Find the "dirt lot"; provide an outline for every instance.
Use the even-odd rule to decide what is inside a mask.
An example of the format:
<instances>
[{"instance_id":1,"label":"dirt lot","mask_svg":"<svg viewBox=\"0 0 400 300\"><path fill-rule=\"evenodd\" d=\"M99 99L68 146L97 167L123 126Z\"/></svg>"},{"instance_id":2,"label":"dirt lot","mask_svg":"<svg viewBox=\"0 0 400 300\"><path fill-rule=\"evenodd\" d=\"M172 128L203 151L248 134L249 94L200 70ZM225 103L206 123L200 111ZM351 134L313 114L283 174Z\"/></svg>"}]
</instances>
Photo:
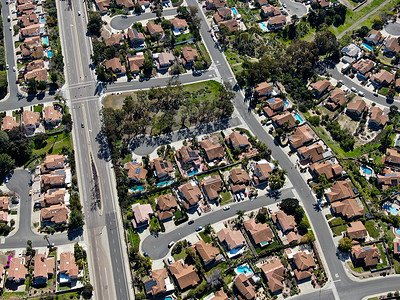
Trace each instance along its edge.
<instances>
[{"instance_id":1,"label":"dirt lot","mask_svg":"<svg viewBox=\"0 0 400 300\"><path fill-rule=\"evenodd\" d=\"M352 120L351 118L344 114L341 114L338 119L338 121L342 129L347 131L350 135L353 135L355 131L358 126L359 122Z\"/></svg>"},{"instance_id":2,"label":"dirt lot","mask_svg":"<svg viewBox=\"0 0 400 300\"><path fill-rule=\"evenodd\" d=\"M135 93L129 92L125 93L122 93L111 95L106 96L103 100L102 102L105 108L121 109L123 105L123 102L126 96L130 96L135 97Z\"/></svg>"}]
</instances>

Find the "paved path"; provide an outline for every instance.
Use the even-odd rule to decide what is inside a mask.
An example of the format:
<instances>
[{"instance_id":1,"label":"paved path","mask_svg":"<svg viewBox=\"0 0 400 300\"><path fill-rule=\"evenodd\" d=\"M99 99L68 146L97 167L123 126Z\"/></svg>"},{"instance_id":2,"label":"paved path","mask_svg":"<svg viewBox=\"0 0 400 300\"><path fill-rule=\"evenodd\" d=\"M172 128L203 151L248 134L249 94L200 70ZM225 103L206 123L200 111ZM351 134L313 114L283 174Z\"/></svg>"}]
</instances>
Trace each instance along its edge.
<instances>
[{"instance_id":1,"label":"paved path","mask_svg":"<svg viewBox=\"0 0 400 300\"><path fill-rule=\"evenodd\" d=\"M191 138L191 137L205 134L209 134L214 132L241 125L241 120L237 117L225 119L209 123L203 124L189 128L176 131L166 134L157 136L143 135L136 136L132 138L129 144L129 149L137 155L144 156L152 153L158 146L165 145L185 139Z\"/></svg>"},{"instance_id":2,"label":"paved path","mask_svg":"<svg viewBox=\"0 0 400 300\"><path fill-rule=\"evenodd\" d=\"M138 15L132 15L128 16L122 15L118 15L112 18L110 22L110 25L113 29L118 30L124 30L130 28L133 23L156 18L156 14L152 12L148 12L150 13L145 13ZM165 17L175 16L177 13L177 9L175 8L171 8L173 9L169 9L163 10L162 16Z\"/></svg>"}]
</instances>

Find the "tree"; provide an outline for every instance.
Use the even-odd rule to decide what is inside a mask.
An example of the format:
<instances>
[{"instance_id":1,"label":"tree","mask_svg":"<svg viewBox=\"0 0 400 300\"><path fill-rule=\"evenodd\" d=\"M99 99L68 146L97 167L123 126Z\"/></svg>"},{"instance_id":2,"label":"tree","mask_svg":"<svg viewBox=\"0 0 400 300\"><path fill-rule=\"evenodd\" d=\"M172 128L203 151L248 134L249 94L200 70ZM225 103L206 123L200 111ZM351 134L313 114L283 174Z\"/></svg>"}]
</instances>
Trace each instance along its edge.
<instances>
[{"instance_id":1,"label":"tree","mask_svg":"<svg viewBox=\"0 0 400 300\"><path fill-rule=\"evenodd\" d=\"M171 24L170 20L164 19L161 23L161 25L164 30L171 29Z\"/></svg>"},{"instance_id":2,"label":"tree","mask_svg":"<svg viewBox=\"0 0 400 300\"><path fill-rule=\"evenodd\" d=\"M243 222L245 211L243 210L237 210L236 212L238 221L241 223Z\"/></svg>"},{"instance_id":3,"label":"tree","mask_svg":"<svg viewBox=\"0 0 400 300\"><path fill-rule=\"evenodd\" d=\"M71 114L67 113L69 114L64 114L62 117L61 123L64 125L66 131L71 131L73 123L72 119Z\"/></svg>"},{"instance_id":4,"label":"tree","mask_svg":"<svg viewBox=\"0 0 400 300\"><path fill-rule=\"evenodd\" d=\"M299 202L297 199L291 198L287 198L283 200L282 200L280 204L279 205L280 209L284 211L285 213L290 215L294 215L297 209L300 207Z\"/></svg>"},{"instance_id":5,"label":"tree","mask_svg":"<svg viewBox=\"0 0 400 300\"><path fill-rule=\"evenodd\" d=\"M100 12L95 12L91 11L93 12L89 12L89 18L87 26L88 31L93 35L98 36L100 36L100 33L103 23Z\"/></svg>"},{"instance_id":6,"label":"tree","mask_svg":"<svg viewBox=\"0 0 400 300\"><path fill-rule=\"evenodd\" d=\"M159 232L161 231L161 227L157 218L155 217L154 216L151 220L149 229L151 233L152 232Z\"/></svg>"},{"instance_id":7,"label":"tree","mask_svg":"<svg viewBox=\"0 0 400 300\"><path fill-rule=\"evenodd\" d=\"M68 225L69 229L75 229L82 228L84 225L84 217L81 211L77 210L78 209L73 209L70 214L69 218L69 222Z\"/></svg>"},{"instance_id":8,"label":"tree","mask_svg":"<svg viewBox=\"0 0 400 300\"><path fill-rule=\"evenodd\" d=\"M47 87L47 83L44 81L39 81L37 85L37 89L41 91L44 91L46 88Z\"/></svg>"},{"instance_id":9,"label":"tree","mask_svg":"<svg viewBox=\"0 0 400 300\"><path fill-rule=\"evenodd\" d=\"M222 277L221 272L219 269L216 269L207 277L206 278L207 283L213 288L216 288L220 286L221 284Z\"/></svg>"},{"instance_id":10,"label":"tree","mask_svg":"<svg viewBox=\"0 0 400 300\"><path fill-rule=\"evenodd\" d=\"M139 3L136 2L134 6L134 11L136 14L140 14L142 11L142 9Z\"/></svg>"},{"instance_id":11,"label":"tree","mask_svg":"<svg viewBox=\"0 0 400 300\"><path fill-rule=\"evenodd\" d=\"M35 135L34 139L35 149L40 149L46 146L47 142L48 135L46 133L42 132Z\"/></svg>"},{"instance_id":12,"label":"tree","mask_svg":"<svg viewBox=\"0 0 400 300\"><path fill-rule=\"evenodd\" d=\"M143 73L148 76L152 74L152 70L153 66L152 62L148 59L146 59L143 66Z\"/></svg>"},{"instance_id":13,"label":"tree","mask_svg":"<svg viewBox=\"0 0 400 300\"><path fill-rule=\"evenodd\" d=\"M210 234L212 230L212 228L211 224L206 224L204 227L204 233L206 234Z\"/></svg>"},{"instance_id":14,"label":"tree","mask_svg":"<svg viewBox=\"0 0 400 300\"><path fill-rule=\"evenodd\" d=\"M345 237L341 239L340 238L338 247L340 251L345 252L349 252L352 248L353 244L352 243L352 239L348 238L349 237Z\"/></svg>"},{"instance_id":15,"label":"tree","mask_svg":"<svg viewBox=\"0 0 400 300\"><path fill-rule=\"evenodd\" d=\"M26 89L28 89L28 93L31 94L36 94L37 92L37 80L36 82L35 78L30 78L27 83L28 88Z\"/></svg>"},{"instance_id":16,"label":"tree","mask_svg":"<svg viewBox=\"0 0 400 300\"><path fill-rule=\"evenodd\" d=\"M4 178L5 175L11 171L16 167L15 160L11 158L11 156L5 153L1 153L3 154L0 154L0 178Z\"/></svg>"},{"instance_id":17,"label":"tree","mask_svg":"<svg viewBox=\"0 0 400 300\"><path fill-rule=\"evenodd\" d=\"M87 283L83 288L81 294L84 299L90 299L92 297L93 287L90 283Z\"/></svg>"},{"instance_id":18,"label":"tree","mask_svg":"<svg viewBox=\"0 0 400 300\"><path fill-rule=\"evenodd\" d=\"M8 134L4 131L0 131L0 152L2 153L6 151L8 147L9 143L9 138Z\"/></svg>"},{"instance_id":19,"label":"tree","mask_svg":"<svg viewBox=\"0 0 400 300\"><path fill-rule=\"evenodd\" d=\"M58 75L57 72L51 72L50 74L50 78L53 84L54 84L56 83L58 79Z\"/></svg>"}]
</instances>

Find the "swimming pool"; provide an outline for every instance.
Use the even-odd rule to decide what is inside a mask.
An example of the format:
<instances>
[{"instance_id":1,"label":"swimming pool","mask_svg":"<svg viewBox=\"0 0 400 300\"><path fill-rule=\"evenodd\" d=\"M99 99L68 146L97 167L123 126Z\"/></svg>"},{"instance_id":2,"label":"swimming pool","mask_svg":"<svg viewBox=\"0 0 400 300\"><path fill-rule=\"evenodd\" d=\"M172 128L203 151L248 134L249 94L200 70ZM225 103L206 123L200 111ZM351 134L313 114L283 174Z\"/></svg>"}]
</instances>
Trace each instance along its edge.
<instances>
[{"instance_id":1,"label":"swimming pool","mask_svg":"<svg viewBox=\"0 0 400 300\"><path fill-rule=\"evenodd\" d=\"M399 236L400 234L400 228L398 228L397 230L396 228L396 232Z\"/></svg>"},{"instance_id":2,"label":"swimming pool","mask_svg":"<svg viewBox=\"0 0 400 300\"><path fill-rule=\"evenodd\" d=\"M239 274L244 273L246 275L253 275L253 272L248 265L241 265L236 268L236 272Z\"/></svg>"},{"instance_id":3,"label":"swimming pool","mask_svg":"<svg viewBox=\"0 0 400 300\"><path fill-rule=\"evenodd\" d=\"M383 206L384 209L390 212L391 215L397 215L398 211L398 209L389 205L388 203L385 203Z\"/></svg>"},{"instance_id":4,"label":"swimming pool","mask_svg":"<svg viewBox=\"0 0 400 300\"><path fill-rule=\"evenodd\" d=\"M268 31L268 28L264 22L260 22L259 24L262 30L264 31Z\"/></svg>"},{"instance_id":5,"label":"swimming pool","mask_svg":"<svg viewBox=\"0 0 400 300\"><path fill-rule=\"evenodd\" d=\"M364 43L361 45L367 49L367 50L372 51L373 49L371 46L365 43Z\"/></svg>"},{"instance_id":6,"label":"swimming pool","mask_svg":"<svg viewBox=\"0 0 400 300\"><path fill-rule=\"evenodd\" d=\"M165 181L157 183L158 188L159 187L163 187L168 185L174 182L175 181L171 180L169 181Z\"/></svg>"},{"instance_id":7,"label":"swimming pool","mask_svg":"<svg viewBox=\"0 0 400 300\"><path fill-rule=\"evenodd\" d=\"M365 174L370 176L371 175L372 175L373 170L367 166L366 165L362 165L361 168L362 170Z\"/></svg>"},{"instance_id":8,"label":"swimming pool","mask_svg":"<svg viewBox=\"0 0 400 300\"><path fill-rule=\"evenodd\" d=\"M53 56L52 50L49 50L47 53L47 57L52 58Z\"/></svg>"},{"instance_id":9,"label":"swimming pool","mask_svg":"<svg viewBox=\"0 0 400 300\"><path fill-rule=\"evenodd\" d=\"M303 123L303 120L301 116L297 113L294 114L295 119L299 121L301 123Z\"/></svg>"},{"instance_id":10,"label":"swimming pool","mask_svg":"<svg viewBox=\"0 0 400 300\"><path fill-rule=\"evenodd\" d=\"M289 106L289 102L287 100L283 100L284 104L286 108Z\"/></svg>"},{"instance_id":11,"label":"swimming pool","mask_svg":"<svg viewBox=\"0 0 400 300\"><path fill-rule=\"evenodd\" d=\"M44 40L44 44L49 45L48 38L48 36L44 36L43 38Z\"/></svg>"},{"instance_id":12,"label":"swimming pool","mask_svg":"<svg viewBox=\"0 0 400 300\"><path fill-rule=\"evenodd\" d=\"M400 138L398 138L395 142L395 146L398 147L400 144Z\"/></svg>"},{"instance_id":13,"label":"swimming pool","mask_svg":"<svg viewBox=\"0 0 400 300\"><path fill-rule=\"evenodd\" d=\"M143 186L137 186L133 188L131 188L132 193L133 192L136 192L145 191L145 187Z\"/></svg>"},{"instance_id":14,"label":"swimming pool","mask_svg":"<svg viewBox=\"0 0 400 300\"><path fill-rule=\"evenodd\" d=\"M40 22L43 23L45 23L45 17L43 16L41 16Z\"/></svg>"},{"instance_id":15,"label":"swimming pool","mask_svg":"<svg viewBox=\"0 0 400 300\"><path fill-rule=\"evenodd\" d=\"M232 7L234 8L231 8L231 10L235 16L236 15L238 14L236 7Z\"/></svg>"},{"instance_id":16,"label":"swimming pool","mask_svg":"<svg viewBox=\"0 0 400 300\"><path fill-rule=\"evenodd\" d=\"M198 173L198 170L196 169L193 170L187 173L189 175L187 176L191 176L194 175Z\"/></svg>"},{"instance_id":17,"label":"swimming pool","mask_svg":"<svg viewBox=\"0 0 400 300\"><path fill-rule=\"evenodd\" d=\"M169 296L168 296L163 299L165 300L173 300L173 298Z\"/></svg>"}]
</instances>

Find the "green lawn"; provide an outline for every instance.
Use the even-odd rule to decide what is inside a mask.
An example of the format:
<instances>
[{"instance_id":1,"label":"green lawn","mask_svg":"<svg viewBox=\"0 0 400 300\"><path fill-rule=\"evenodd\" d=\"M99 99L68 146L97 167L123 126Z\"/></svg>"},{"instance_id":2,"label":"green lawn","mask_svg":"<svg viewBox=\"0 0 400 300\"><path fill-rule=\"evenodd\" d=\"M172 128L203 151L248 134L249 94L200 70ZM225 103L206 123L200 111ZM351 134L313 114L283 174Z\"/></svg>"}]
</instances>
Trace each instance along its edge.
<instances>
[{"instance_id":1,"label":"green lawn","mask_svg":"<svg viewBox=\"0 0 400 300\"><path fill-rule=\"evenodd\" d=\"M38 112L41 113L43 109L43 105L41 104L34 106L34 112Z\"/></svg>"},{"instance_id":2,"label":"green lawn","mask_svg":"<svg viewBox=\"0 0 400 300\"><path fill-rule=\"evenodd\" d=\"M5 293L1 295L1 299L7 299L14 298L15 300L15 297L20 298L21 298L26 294L23 292L5 292Z\"/></svg>"},{"instance_id":3,"label":"green lawn","mask_svg":"<svg viewBox=\"0 0 400 300\"><path fill-rule=\"evenodd\" d=\"M226 202L232 199L230 192L228 191L224 192L223 192L219 195L221 195L221 205L225 202Z\"/></svg>"},{"instance_id":4,"label":"green lawn","mask_svg":"<svg viewBox=\"0 0 400 300\"><path fill-rule=\"evenodd\" d=\"M211 236L205 233L204 232L203 230L202 232L197 233L201 236L200 237L205 241L203 242L210 243L212 242Z\"/></svg>"},{"instance_id":5,"label":"green lawn","mask_svg":"<svg viewBox=\"0 0 400 300\"><path fill-rule=\"evenodd\" d=\"M347 223L340 217L338 217L334 219L329 222L329 225L332 226L336 226L341 225Z\"/></svg>"},{"instance_id":6,"label":"green lawn","mask_svg":"<svg viewBox=\"0 0 400 300\"><path fill-rule=\"evenodd\" d=\"M128 240L130 244L134 247L140 248L139 247L140 242L140 238L138 234L139 233L133 232L135 231L131 228L130 227L127 231Z\"/></svg>"},{"instance_id":7,"label":"green lawn","mask_svg":"<svg viewBox=\"0 0 400 300\"><path fill-rule=\"evenodd\" d=\"M331 228L332 232L338 236L341 236L342 234L342 232L346 231L348 227L346 224L344 224L342 225L336 226Z\"/></svg>"},{"instance_id":8,"label":"green lawn","mask_svg":"<svg viewBox=\"0 0 400 300\"><path fill-rule=\"evenodd\" d=\"M365 222L365 226L370 236L375 239L379 238L379 232L375 227L375 222L373 220L369 220Z\"/></svg>"},{"instance_id":9,"label":"green lawn","mask_svg":"<svg viewBox=\"0 0 400 300\"><path fill-rule=\"evenodd\" d=\"M194 38L194 35L191 33L184 33L186 34L182 34L175 38L175 41L176 43L181 42Z\"/></svg>"},{"instance_id":10,"label":"green lawn","mask_svg":"<svg viewBox=\"0 0 400 300\"><path fill-rule=\"evenodd\" d=\"M276 248L280 246L276 240L274 238L273 242L268 245L269 246L263 247L255 247L256 253L259 254L264 251L268 251Z\"/></svg>"},{"instance_id":11,"label":"green lawn","mask_svg":"<svg viewBox=\"0 0 400 300\"><path fill-rule=\"evenodd\" d=\"M126 155L121 162L123 164L130 162L132 158L132 154L130 153Z\"/></svg>"},{"instance_id":12,"label":"green lawn","mask_svg":"<svg viewBox=\"0 0 400 300\"><path fill-rule=\"evenodd\" d=\"M348 264L352 270L358 273L363 273L367 271L362 267L354 267L353 263L352 262L348 262Z\"/></svg>"},{"instance_id":13,"label":"green lawn","mask_svg":"<svg viewBox=\"0 0 400 300\"><path fill-rule=\"evenodd\" d=\"M384 252L384 248L382 244L377 244L377 246L381 254L381 257L382 263L381 263L377 265L377 269L381 269L386 267L388 266L388 262L385 251Z\"/></svg>"},{"instance_id":14,"label":"green lawn","mask_svg":"<svg viewBox=\"0 0 400 300\"><path fill-rule=\"evenodd\" d=\"M180 253L176 254L173 255L175 261L177 261L181 259L185 259L186 255L185 249L183 249Z\"/></svg>"},{"instance_id":15,"label":"green lawn","mask_svg":"<svg viewBox=\"0 0 400 300\"><path fill-rule=\"evenodd\" d=\"M47 144L44 148L40 149L33 149L33 154L37 156L41 156L40 155L45 153L50 154L59 154L64 146L68 147L72 147L71 134L68 132L63 132L63 133L53 136L49 136L47 140Z\"/></svg>"}]
</instances>

